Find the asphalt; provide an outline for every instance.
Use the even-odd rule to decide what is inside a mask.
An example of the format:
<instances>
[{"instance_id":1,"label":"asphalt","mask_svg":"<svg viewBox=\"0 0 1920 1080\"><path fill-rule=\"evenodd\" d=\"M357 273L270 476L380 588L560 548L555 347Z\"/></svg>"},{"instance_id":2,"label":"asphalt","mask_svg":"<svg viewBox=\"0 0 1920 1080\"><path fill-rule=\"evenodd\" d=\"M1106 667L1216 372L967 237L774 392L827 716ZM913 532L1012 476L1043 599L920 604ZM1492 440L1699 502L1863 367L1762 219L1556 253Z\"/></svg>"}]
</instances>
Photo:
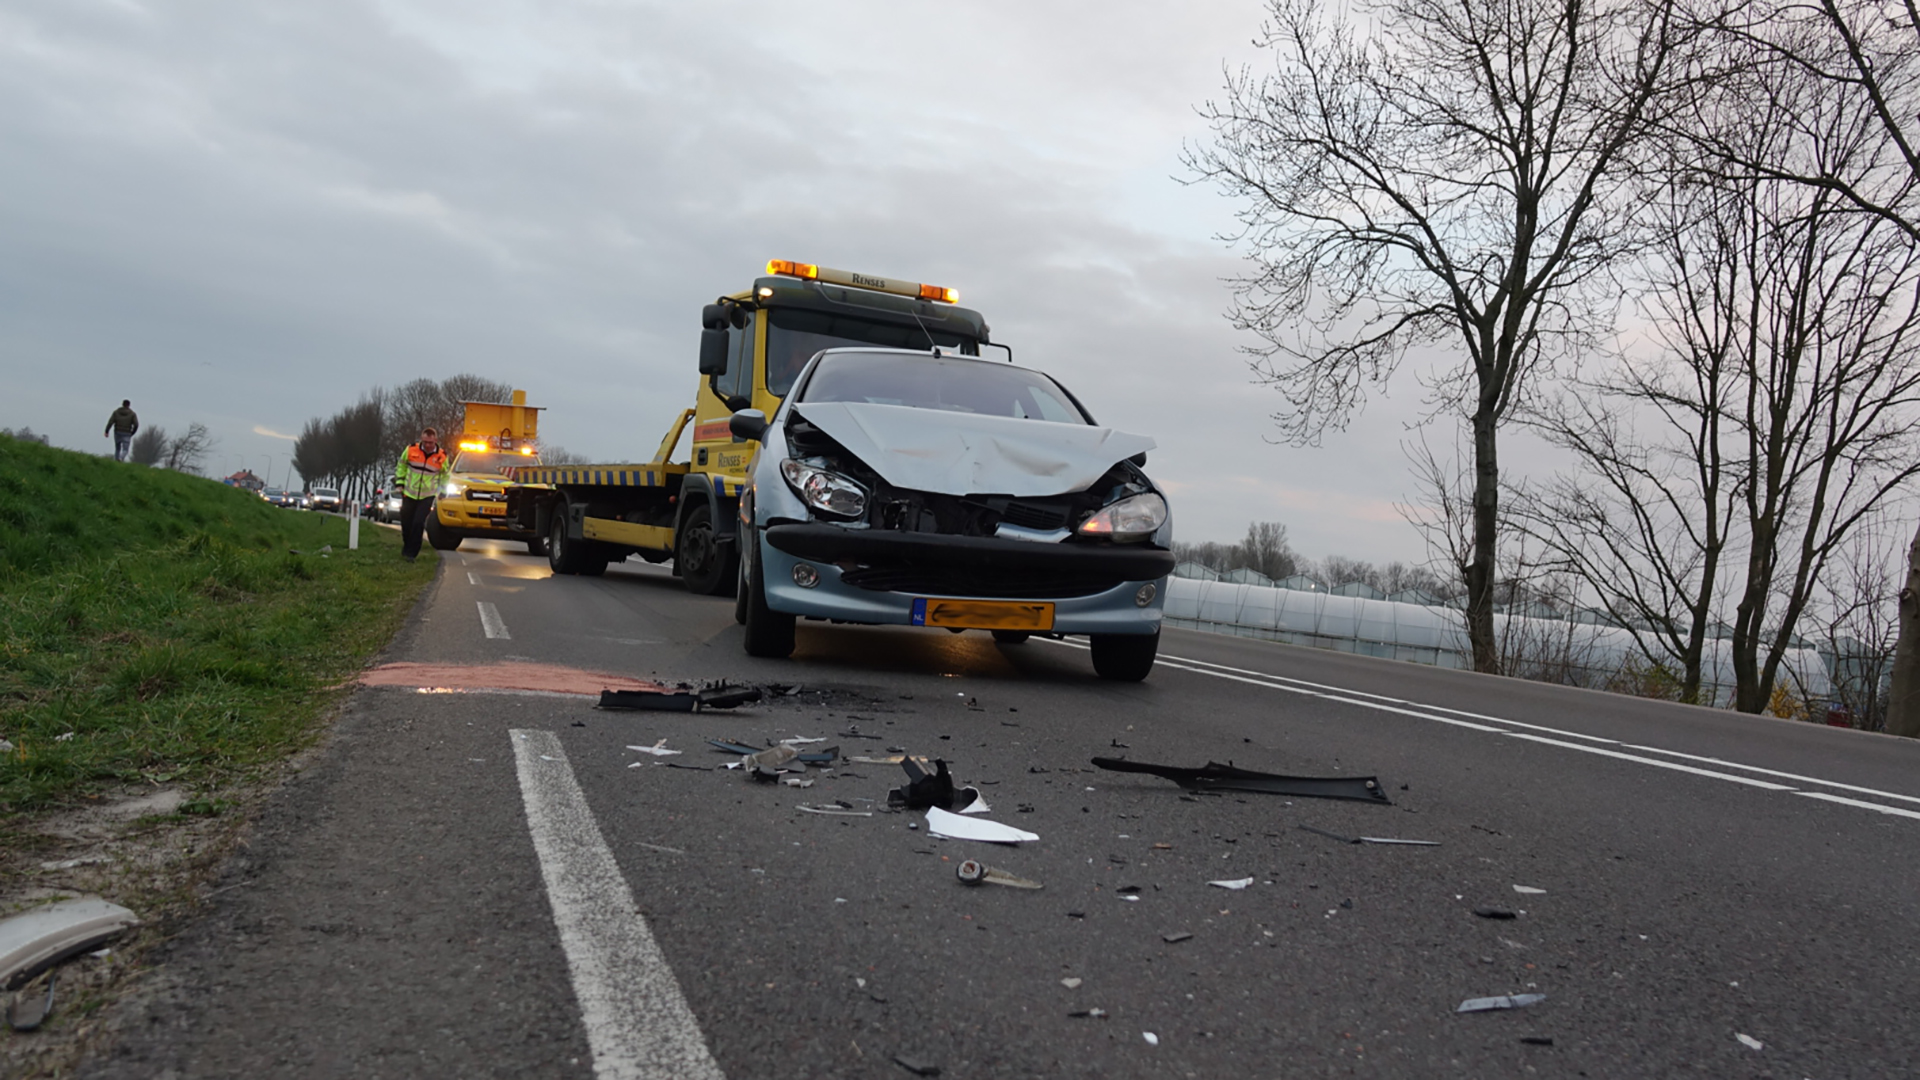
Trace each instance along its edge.
<instances>
[{"instance_id":1,"label":"asphalt","mask_svg":"<svg viewBox=\"0 0 1920 1080\"><path fill-rule=\"evenodd\" d=\"M551 731L716 1061L729 1078L911 1076L897 1055L952 1077L1523 1076L1893 1077L1920 1074L1920 1036L1903 1017L1920 986L1913 873L1920 837L1920 811L1920 748L1902 740L1233 638L1168 630L1159 668L1141 685L1097 681L1083 650L1044 641L998 647L985 634L804 625L791 661L746 658L729 600L690 596L659 568L615 566L604 579L551 578L542 559L473 544L452 556L388 660L470 666L537 662L667 681L780 683L800 692L729 713L613 713L582 697L367 688L354 695L325 751L275 797L194 926L167 949L153 991L117 1021L122 1034L81 1070L91 1077L593 1076L596 1061L533 843L510 731ZM899 766L845 762L806 788L762 786L717 766L708 736L756 743L792 736L824 737L845 756L905 751L948 760L960 782L978 784L997 820L1041 835L1019 848L930 839L918 816L883 811ZM1160 778L1094 770L1094 755L1195 767L1211 760L1282 773L1379 777L1392 806L1259 795L1189 795ZM1045 884L1041 891L958 885L953 869L970 856ZM1548 997L1528 1008L1456 1015L1463 999L1531 991ZM1301 829L1436 842L1433 847L1346 843ZM794 809L838 800L874 817L824 817ZM660 760L626 748L663 740L683 755ZM1242 892L1207 884L1251 876ZM481 603L499 615L487 637Z\"/></svg>"}]
</instances>

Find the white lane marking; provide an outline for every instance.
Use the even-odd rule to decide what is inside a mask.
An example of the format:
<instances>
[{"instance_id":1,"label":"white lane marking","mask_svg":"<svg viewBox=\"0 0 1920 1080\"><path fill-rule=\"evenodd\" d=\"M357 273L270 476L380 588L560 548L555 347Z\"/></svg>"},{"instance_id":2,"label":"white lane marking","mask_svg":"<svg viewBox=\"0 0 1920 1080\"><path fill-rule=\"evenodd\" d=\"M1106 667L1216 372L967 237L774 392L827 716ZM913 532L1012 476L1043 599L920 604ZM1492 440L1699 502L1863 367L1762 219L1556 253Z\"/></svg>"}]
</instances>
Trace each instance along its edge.
<instances>
[{"instance_id":1,"label":"white lane marking","mask_svg":"<svg viewBox=\"0 0 1920 1080\"><path fill-rule=\"evenodd\" d=\"M1639 750L1742 770L1750 772L1871 795L1907 802L1920 803L1920 797L1911 796L1753 766L1653 747L1625 744L1627 749Z\"/></svg>"},{"instance_id":2,"label":"white lane marking","mask_svg":"<svg viewBox=\"0 0 1920 1080\"><path fill-rule=\"evenodd\" d=\"M471 585L478 586L480 583L476 574L470 571L469 570L467 577Z\"/></svg>"},{"instance_id":3,"label":"white lane marking","mask_svg":"<svg viewBox=\"0 0 1920 1080\"><path fill-rule=\"evenodd\" d=\"M1616 740L1422 703L1188 658L1161 655L1160 664L1213 677L1358 706L1531 741L1769 790L1793 793L1844 805L1920 819L1920 813L1822 793L1800 791L1790 786L1551 738L1434 714L1442 712L1614 746L1702 762L1744 771L1920 804L1920 798L1668 750L1623 743ZM1089 646L1064 640L1040 638L1044 642L1084 650ZM1397 706L1414 704L1414 710Z\"/></svg>"},{"instance_id":4,"label":"white lane marking","mask_svg":"<svg viewBox=\"0 0 1920 1080\"><path fill-rule=\"evenodd\" d=\"M494 604L487 602L476 602L485 635L490 639L510 640L511 639L503 620Z\"/></svg>"},{"instance_id":5,"label":"white lane marking","mask_svg":"<svg viewBox=\"0 0 1920 1080\"><path fill-rule=\"evenodd\" d=\"M510 734L528 823L593 1056L594 1074L601 1080L724 1080L673 973L659 949L606 842L565 757L559 738L551 731L513 730Z\"/></svg>"},{"instance_id":6,"label":"white lane marking","mask_svg":"<svg viewBox=\"0 0 1920 1080\"><path fill-rule=\"evenodd\" d=\"M1828 802L1876 811L1885 814L1920 819L1920 812L1837 796L1822 792L1799 791L1795 794Z\"/></svg>"}]
</instances>

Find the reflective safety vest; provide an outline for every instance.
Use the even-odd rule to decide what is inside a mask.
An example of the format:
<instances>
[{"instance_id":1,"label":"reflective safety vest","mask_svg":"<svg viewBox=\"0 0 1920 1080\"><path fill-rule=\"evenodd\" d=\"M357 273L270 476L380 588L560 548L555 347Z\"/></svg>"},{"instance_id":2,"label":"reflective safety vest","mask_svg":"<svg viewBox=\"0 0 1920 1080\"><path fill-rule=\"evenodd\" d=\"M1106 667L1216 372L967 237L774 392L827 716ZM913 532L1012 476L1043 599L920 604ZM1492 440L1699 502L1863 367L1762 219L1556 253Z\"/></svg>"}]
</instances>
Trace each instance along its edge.
<instances>
[{"instance_id":1,"label":"reflective safety vest","mask_svg":"<svg viewBox=\"0 0 1920 1080\"><path fill-rule=\"evenodd\" d=\"M441 485L450 473L450 459L442 448L429 455L416 443L407 445L395 467L394 485L406 498L419 499L431 498L439 493Z\"/></svg>"}]
</instances>

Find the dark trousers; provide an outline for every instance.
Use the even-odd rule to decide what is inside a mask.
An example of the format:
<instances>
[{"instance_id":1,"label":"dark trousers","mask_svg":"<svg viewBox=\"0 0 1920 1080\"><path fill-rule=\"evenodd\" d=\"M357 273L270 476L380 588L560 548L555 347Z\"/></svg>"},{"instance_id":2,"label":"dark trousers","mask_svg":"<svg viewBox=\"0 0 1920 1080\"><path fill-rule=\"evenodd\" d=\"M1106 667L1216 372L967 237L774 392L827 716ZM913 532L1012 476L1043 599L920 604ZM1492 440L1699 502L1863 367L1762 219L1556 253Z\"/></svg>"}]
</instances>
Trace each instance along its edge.
<instances>
[{"instance_id":1,"label":"dark trousers","mask_svg":"<svg viewBox=\"0 0 1920 1080\"><path fill-rule=\"evenodd\" d=\"M416 557L421 548L424 529L429 515L433 513L434 499L430 497L422 499L403 497L400 515L400 522L403 539L403 555L410 559Z\"/></svg>"}]
</instances>

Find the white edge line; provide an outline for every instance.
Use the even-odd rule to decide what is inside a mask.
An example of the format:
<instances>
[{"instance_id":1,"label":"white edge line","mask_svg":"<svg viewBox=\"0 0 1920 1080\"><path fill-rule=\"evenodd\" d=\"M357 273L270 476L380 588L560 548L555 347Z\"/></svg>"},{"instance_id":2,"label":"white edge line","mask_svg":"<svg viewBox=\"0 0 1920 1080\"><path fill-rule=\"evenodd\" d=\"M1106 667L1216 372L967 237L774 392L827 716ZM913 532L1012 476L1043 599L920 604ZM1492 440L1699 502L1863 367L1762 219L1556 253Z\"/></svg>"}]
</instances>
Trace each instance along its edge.
<instances>
[{"instance_id":1,"label":"white edge line","mask_svg":"<svg viewBox=\"0 0 1920 1080\"><path fill-rule=\"evenodd\" d=\"M1362 691L1355 691L1198 660L1163 655L1159 661L1169 667L1242 683L1309 696L1530 741L1774 791L1788 792L1835 803L1920 820L1920 812L1817 792L1800 791L1790 786L1576 743L1401 708L1381 703L1405 701ZM1652 747L1624 744L1614 740L1456 710L1443 710L1537 731L1545 731L1645 752L1658 753L1813 784L1920 804L1920 798ZM1047 642L1084 650L1089 647L1060 639L1039 639ZM1300 687L1319 687L1340 692L1330 693ZM1364 700L1344 694L1355 694L1377 700ZM1301 684L1297 686L1283 685L1281 681Z\"/></svg>"},{"instance_id":2,"label":"white edge line","mask_svg":"<svg viewBox=\"0 0 1920 1080\"><path fill-rule=\"evenodd\" d=\"M480 585L476 574L470 571L466 573L470 584L476 586Z\"/></svg>"},{"instance_id":3,"label":"white edge line","mask_svg":"<svg viewBox=\"0 0 1920 1080\"><path fill-rule=\"evenodd\" d=\"M594 1075L602 1080L724 1080L672 971L658 947L589 808L555 733L546 730L511 730L510 737L529 827L593 1056Z\"/></svg>"}]
</instances>

